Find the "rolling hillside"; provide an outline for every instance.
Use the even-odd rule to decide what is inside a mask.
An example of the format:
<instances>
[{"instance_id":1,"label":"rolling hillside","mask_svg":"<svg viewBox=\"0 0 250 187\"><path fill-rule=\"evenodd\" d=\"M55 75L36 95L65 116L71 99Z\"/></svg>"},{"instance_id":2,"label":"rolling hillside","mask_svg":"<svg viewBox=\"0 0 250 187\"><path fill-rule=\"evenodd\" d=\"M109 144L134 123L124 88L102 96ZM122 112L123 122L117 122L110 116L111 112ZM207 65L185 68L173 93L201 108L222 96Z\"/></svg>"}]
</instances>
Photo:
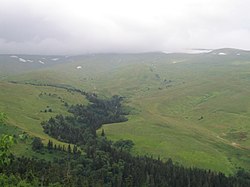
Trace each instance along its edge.
<instances>
[{"instance_id":1,"label":"rolling hillside","mask_svg":"<svg viewBox=\"0 0 250 187\"><path fill-rule=\"evenodd\" d=\"M117 94L125 97L125 104L131 108L129 120L123 123L104 125L106 135L112 140L125 139L131 139L136 144L132 153L137 154L159 156L166 161L170 157L175 161L187 166L195 166L231 174L239 167L250 169L250 140L249 135L250 103L249 99L250 91L250 52L236 49L220 49L202 54L174 54L156 53L134 54L102 54L75 56L68 57L54 56L49 57L21 55L17 57L10 57L14 55L1 55L0 60L1 86L0 99L0 110L8 114L10 124L16 126L32 135L41 137L45 140L49 138L42 130L40 122L59 113L67 113L59 97L70 104L87 102L82 96L75 93L69 93L65 89L52 87L72 87L96 93L102 97L107 97ZM53 113L44 113L39 111L46 109L47 105L53 107ZM26 62L31 59L34 62ZM45 92L51 95L41 94Z\"/></svg>"}]
</instances>

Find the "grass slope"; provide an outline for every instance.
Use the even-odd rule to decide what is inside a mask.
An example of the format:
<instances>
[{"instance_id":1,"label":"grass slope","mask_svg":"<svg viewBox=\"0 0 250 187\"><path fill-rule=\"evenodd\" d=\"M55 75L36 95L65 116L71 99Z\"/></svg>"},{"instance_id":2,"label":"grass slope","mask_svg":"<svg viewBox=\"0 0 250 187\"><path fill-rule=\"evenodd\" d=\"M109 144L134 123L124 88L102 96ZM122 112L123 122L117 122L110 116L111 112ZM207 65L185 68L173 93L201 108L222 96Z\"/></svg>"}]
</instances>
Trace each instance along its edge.
<instances>
[{"instance_id":1,"label":"grass slope","mask_svg":"<svg viewBox=\"0 0 250 187\"><path fill-rule=\"evenodd\" d=\"M179 162L187 166L195 166L223 172L229 174L235 171L237 167L243 167L250 170L250 141L249 134L250 102L248 98L250 90L250 66L249 62L250 57L248 52L237 51L237 55L230 49L223 49L214 53L196 55L178 54L167 55L161 54L121 55L103 55L87 57L70 63L57 65L49 69L45 69L17 76L8 77L7 80L37 83L62 84L70 85L97 93L103 96L118 94L126 97L126 105L133 108L128 122L123 123L106 125L103 127L108 137L114 140L122 139L132 139L135 143L134 154L146 154L165 159L171 157L174 161ZM40 120L48 119L51 114L39 113L40 109L51 103L55 104L57 111L54 113L66 112L61 102L49 97L42 99L38 96L45 88L27 85L26 86L3 83L8 91L1 92L1 103L10 103L11 108L0 108L12 117L12 123L22 123L18 126L31 133L47 139L39 124ZM32 106L31 108L16 111L16 108L38 102L36 109ZM21 90L28 90L19 95L14 93L10 94L12 89ZM75 103L82 100L75 100L78 96L66 95L69 102L72 97ZM229 53L222 56L216 53ZM61 94L62 90L58 90L57 95ZM76 66L82 66L82 69L77 69ZM30 94L29 99L24 97ZM34 114L30 117L32 110ZM36 123L36 127L31 126Z\"/></svg>"},{"instance_id":2,"label":"grass slope","mask_svg":"<svg viewBox=\"0 0 250 187\"><path fill-rule=\"evenodd\" d=\"M63 114L67 113L67 110L63 103L67 102L69 104L86 103L85 98L81 95L77 93L72 93L67 91L63 89L50 87L28 85L8 83L4 82L0 82L1 91L0 94L0 110L6 113L8 117L8 124L15 126L26 132L30 135L34 136L39 137L46 142L51 138L43 132L40 122L48 119L52 116L59 114ZM52 112L44 112L44 110L49 108L52 109ZM61 143L57 141L53 140L55 143Z\"/></svg>"},{"instance_id":3,"label":"grass slope","mask_svg":"<svg viewBox=\"0 0 250 187\"><path fill-rule=\"evenodd\" d=\"M141 94L142 90L135 88L134 93L134 97L129 100L130 105L140 111L137 115L132 115L130 120L123 124L108 125L104 127L107 135L113 139L128 138L133 140L136 146L134 152L141 154L146 153L166 158L170 157L179 162L185 165L203 167L227 173L232 173L236 167L241 167L250 168L250 144L249 133L250 101L247 99L250 93L249 83L249 79L242 78L250 74L248 71L249 65L235 65L225 64L215 67L204 67L204 65L187 64L183 65L179 64L175 64L166 66L162 65L158 68L158 74L162 77L169 77L173 82L171 87L164 88L156 90L155 85L149 86L150 89ZM157 86L162 87L160 83Z\"/></svg>"}]
</instances>

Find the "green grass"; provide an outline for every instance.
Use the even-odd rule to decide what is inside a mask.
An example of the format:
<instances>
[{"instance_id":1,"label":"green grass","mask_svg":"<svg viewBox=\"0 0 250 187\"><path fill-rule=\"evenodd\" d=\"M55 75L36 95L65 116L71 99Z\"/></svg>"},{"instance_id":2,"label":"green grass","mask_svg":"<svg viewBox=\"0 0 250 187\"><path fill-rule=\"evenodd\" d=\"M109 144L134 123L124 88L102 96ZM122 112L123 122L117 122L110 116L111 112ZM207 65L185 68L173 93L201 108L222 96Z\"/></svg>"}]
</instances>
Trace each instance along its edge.
<instances>
[{"instance_id":1,"label":"green grass","mask_svg":"<svg viewBox=\"0 0 250 187\"><path fill-rule=\"evenodd\" d=\"M250 111L249 88L246 81L238 78L237 71L234 72L234 67L213 68L199 69L195 72L193 68L187 69L178 65L183 70L178 71L170 67L166 72L158 73L162 76L168 76L173 79L174 85L166 89L158 90L156 85L151 86L152 82L145 80L149 85L150 91L144 91L136 86L131 97L127 102L133 107L140 111L136 116L130 116L130 120L126 123L106 125L104 127L107 136L114 140L122 139L132 139L135 143L134 154L148 154L156 157L160 156L164 159L171 157L175 161L183 164L187 166L195 166L223 172L229 174L235 172L237 167L243 167L250 170L250 141L248 133L250 129L249 123ZM233 135L229 133L233 129L238 132ZM241 67L240 71L244 72L246 67ZM131 86L134 81L126 84ZM243 133L245 138L241 138ZM199 120L202 115L203 119Z\"/></svg>"},{"instance_id":2,"label":"green grass","mask_svg":"<svg viewBox=\"0 0 250 187\"><path fill-rule=\"evenodd\" d=\"M52 139L56 144L60 143L47 135L43 131L41 124L42 121L47 120L51 117L60 114L68 114L67 109L64 105L65 101L69 104L86 103L86 99L81 94L69 92L63 89L50 87L28 85L8 83L4 82L0 82L1 91L0 94L0 111L6 113L8 117L7 122L9 125L17 127L23 131L27 132L29 135L39 137L46 143L48 139ZM44 109L52 108L52 112L44 112Z\"/></svg>"},{"instance_id":3,"label":"green grass","mask_svg":"<svg viewBox=\"0 0 250 187\"><path fill-rule=\"evenodd\" d=\"M234 58L215 56L201 55L197 57L190 55L181 55L162 57L144 55L133 57L122 57L127 63L115 65L119 58L109 57L101 58L95 57L89 59L56 66L50 69L46 69L6 78L15 81L37 83L62 84L71 85L91 92L95 92L102 96L106 97L116 94L126 96L125 103L132 111L127 122L115 124L108 124L103 127L107 136L112 140L125 139L130 139L134 141L133 154L160 156L164 160L170 158L186 166L205 168L223 172L231 175L239 166L250 170L250 140L249 136L250 102L249 98L250 92L250 66L246 58L238 61ZM67 113L59 98L46 95L39 97L40 92L50 92L61 96L65 101L72 103L87 102L79 95L73 95L62 89L57 89L49 87L37 87L29 85L19 85L2 82L0 96L0 111L6 112L9 117L9 123L22 129L32 135L38 136L45 140L49 138L42 130L40 122L59 113ZM48 105L53 108L54 113L40 113ZM76 69L77 64L83 66L81 70Z\"/></svg>"},{"instance_id":4,"label":"green grass","mask_svg":"<svg viewBox=\"0 0 250 187\"><path fill-rule=\"evenodd\" d=\"M32 139L34 139L25 132L20 129L20 128L4 124L5 125L0 125L0 135L7 134L5 135L10 135L14 137L14 144L12 145L10 150L12 154L14 154L17 156L22 156L35 157L40 159L44 159L52 161L55 158L61 158L67 154L62 152L53 152L53 154L49 153L49 151L45 148L39 152L36 152L32 150Z\"/></svg>"}]
</instances>

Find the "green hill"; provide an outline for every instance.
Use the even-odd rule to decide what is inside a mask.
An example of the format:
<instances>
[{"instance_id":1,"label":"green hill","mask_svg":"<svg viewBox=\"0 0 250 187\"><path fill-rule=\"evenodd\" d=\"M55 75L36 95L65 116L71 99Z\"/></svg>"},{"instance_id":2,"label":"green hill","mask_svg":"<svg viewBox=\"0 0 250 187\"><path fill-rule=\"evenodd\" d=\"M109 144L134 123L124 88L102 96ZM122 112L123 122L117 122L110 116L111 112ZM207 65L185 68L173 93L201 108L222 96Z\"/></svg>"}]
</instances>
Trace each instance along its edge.
<instances>
[{"instance_id":1,"label":"green hill","mask_svg":"<svg viewBox=\"0 0 250 187\"><path fill-rule=\"evenodd\" d=\"M60 87L72 87L96 93L102 97L107 97L117 94L125 97L125 104L131 108L128 122L107 125L103 127L107 136L112 140L125 139L131 139L135 144L133 154L160 156L164 161L171 157L174 162L178 162L186 166L194 166L223 172L231 175L239 166L250 170L250 140L249 136L250 102L248 98L250 91L250 52L233 49L219 49L208 53L200 54L172 54L156 53L134 54L104 54L86 55L71 57L64 61L53 62L49 65L39 64L34 68L30 67L22 71L6 71L14 67L13 63L6 63L5 71L2 75L0 98L0 111L6 112L9 117L9 123L18 127L32 135L48 140L48 135L44 134L40 125L41 121L60 113L67 113L60 98L69 103L81 103L87 101L79 94L73 94ZM47 106L54 108L52 113L44 113L39 110L45 110ZM56 97L46 95L38 96L43 92L50 93ZM1 60L0 64L5 63Z\"/></svg>"}]
</instances>

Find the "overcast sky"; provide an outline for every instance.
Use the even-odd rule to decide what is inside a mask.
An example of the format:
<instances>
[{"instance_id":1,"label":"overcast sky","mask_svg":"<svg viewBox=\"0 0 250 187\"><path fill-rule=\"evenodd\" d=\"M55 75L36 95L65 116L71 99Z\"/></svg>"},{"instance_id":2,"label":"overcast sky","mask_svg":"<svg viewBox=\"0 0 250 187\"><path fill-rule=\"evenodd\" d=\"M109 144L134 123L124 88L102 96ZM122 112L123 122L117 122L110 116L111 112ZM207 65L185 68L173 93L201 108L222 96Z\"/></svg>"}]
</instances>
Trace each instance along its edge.
<instances>
[{"instance_id":1,"label":"overcast sky","mask_svg":"<svg viewBox=\"0 0 250 187\"><path fill-rule=\"evenodd\" d=\"M250 49L250 0L87 0L0 0L0 53L52 54L77 54L92 53L115 52L139 52L156 51L179 52L194 48L216 48L229 47L245 49Z\"/></svg>"}]
</instances>

